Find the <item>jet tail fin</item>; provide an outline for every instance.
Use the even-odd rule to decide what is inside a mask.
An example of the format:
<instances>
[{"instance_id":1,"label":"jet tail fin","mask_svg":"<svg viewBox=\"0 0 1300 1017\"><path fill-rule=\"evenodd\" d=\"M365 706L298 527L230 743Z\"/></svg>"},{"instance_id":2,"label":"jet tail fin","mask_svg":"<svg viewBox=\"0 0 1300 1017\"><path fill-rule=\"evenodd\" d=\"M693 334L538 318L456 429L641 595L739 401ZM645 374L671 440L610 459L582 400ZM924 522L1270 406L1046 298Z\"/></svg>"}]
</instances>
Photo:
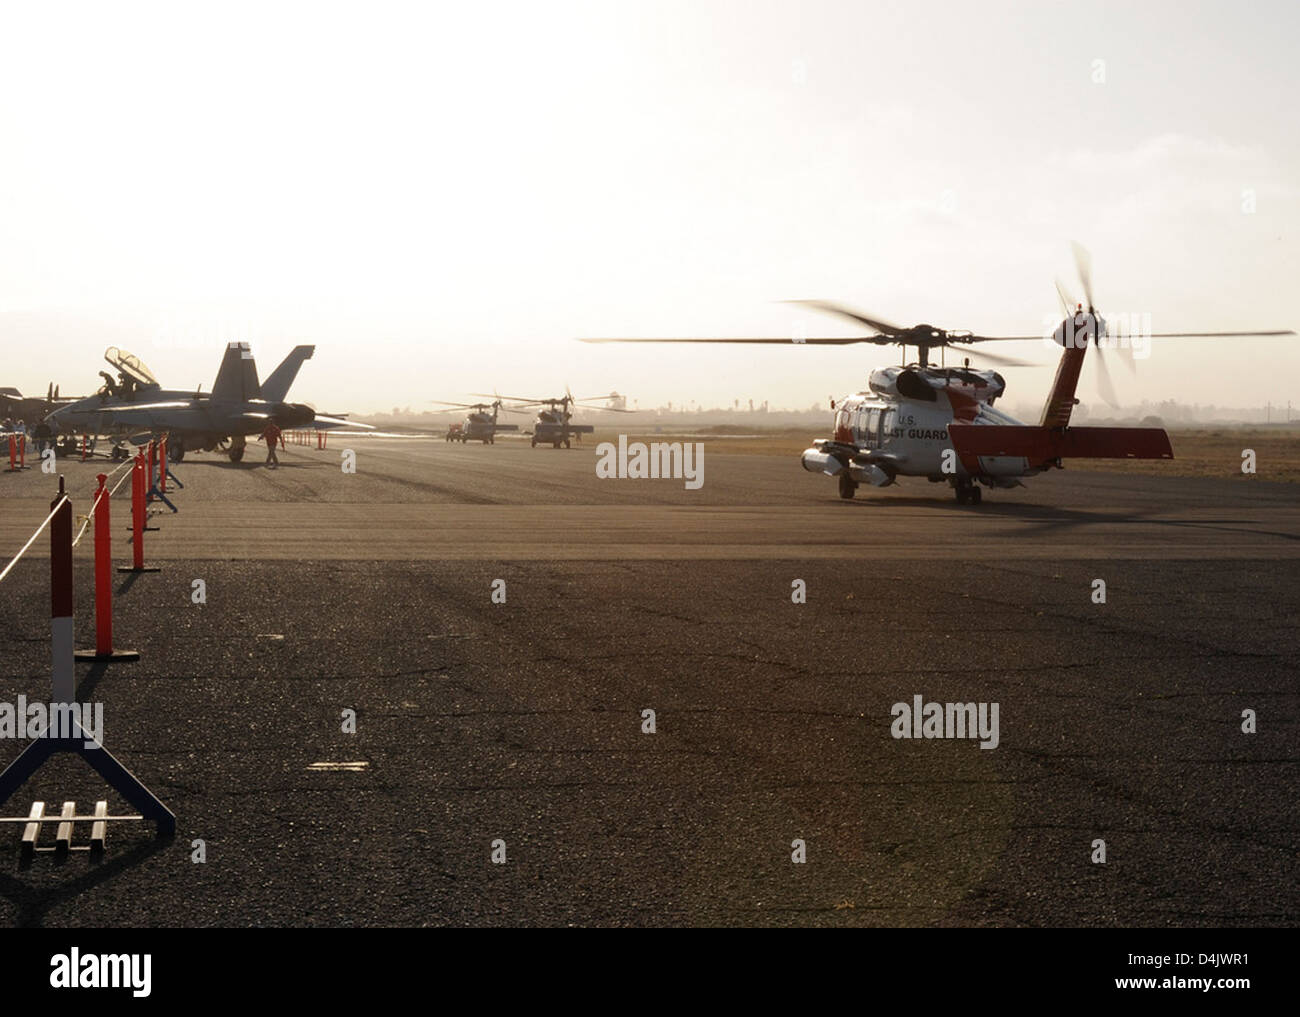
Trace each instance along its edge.
<instances>
[{"instance_id":1,"label":"jet tail fin","mask_svg":"<svg viewBox=\"0 0 1300 1017\"><path fill-rule=\"evenodd\" d=\"M261 385L261 398L273 402L279 402L284 400L303 362L312 357L314 352L314 345L299 345L294 348L284 360Z\"/></svg>"},{"instance_id":2,"label":"jet tail fin","mask_svg":"<svg viewBox=\"0 0 1300 1017\"><path fill-rule=\"evenodd\" d=\"M259 394L259 386L254 358L248 342L233 342L228 345L212 388L210 399L214 401L241 401L256 398Z\"/></svg>"}]
</instances>

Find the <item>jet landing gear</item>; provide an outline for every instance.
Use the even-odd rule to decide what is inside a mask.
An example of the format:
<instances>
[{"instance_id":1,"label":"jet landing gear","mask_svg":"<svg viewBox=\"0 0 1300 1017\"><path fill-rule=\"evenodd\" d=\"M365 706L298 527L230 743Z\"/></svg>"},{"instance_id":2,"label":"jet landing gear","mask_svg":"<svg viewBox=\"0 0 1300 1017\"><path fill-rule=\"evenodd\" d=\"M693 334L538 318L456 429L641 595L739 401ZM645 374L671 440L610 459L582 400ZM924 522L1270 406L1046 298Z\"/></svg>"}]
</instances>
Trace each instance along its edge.
<instances>
[{"instance_id":1,"label":"jet landing gear","mask_svg":"<svg viewBox=\"0 0 1300 1017\"><path fill-rule=\"evenodd\" d=\"M838 476L839 496L843 499L853 499L859 485L846 473L842 473Z\"/></svg>"},{"instance_id":2,"label":"jet landing gear","mask_svg":"<svg viewBox=\"0 0 1300 1017\"><path fill-rule=\"evenodd\" d=\"M178 440L172 441L169 440L167 447L168 458L170 462L179 463L183 461L185 453L185 447L182 441Z\"/></svg>"},{"instance_id":3,"label":"jet landing gear","mask_svg":"<svg viewBox=\"0 0 1300 1017\"><path fill-rule=\"evenodd\" d=\"M244 455L246 446L246 436L238 435L231 438L229 449L226 451L231 462L235 463L239 463L242 459Z\"/></svg>"},{"instance_id":4,"label":"jet landing gear","mask_svg":"<svg viewBox=\"0 0 1300 1017\"><path fill-rule=\"evenodd\" d=\"M975 483L969 480L957 481L955 486L957 503L963 505L979 505L982 500L982 489Z\"/></svg>"}]
</instances>

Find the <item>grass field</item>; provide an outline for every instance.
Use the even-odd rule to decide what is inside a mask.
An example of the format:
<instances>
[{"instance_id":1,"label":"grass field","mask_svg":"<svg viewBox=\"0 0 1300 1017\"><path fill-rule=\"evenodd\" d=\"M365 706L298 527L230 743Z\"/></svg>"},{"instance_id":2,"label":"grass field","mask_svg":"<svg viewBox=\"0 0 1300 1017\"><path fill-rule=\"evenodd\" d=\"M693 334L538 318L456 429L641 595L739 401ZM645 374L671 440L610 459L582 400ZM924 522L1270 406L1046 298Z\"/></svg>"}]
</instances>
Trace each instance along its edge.
<instances>
[{"instance_id":1,"label":"grass field","mask_svg":"<svg viewBox=\"0 0 1300 1017\"><path fill-rule=\"evenodd\" d=\"M1300 425L1290 429L1272 428L1213 428L1168 430L1175 455L1173 462L1145 460L1068 460L1066 469L1190 477L1235 477L1247 482L1253 478L1242 473L1243 451L1251 448L1256 454L1256 478L1270 481L1300 483ZM823 432L801 429L771 430L726 427L702 428L688 436L675 427L671 433L628 432L628 441L702 441L710 451L734 454L773 455L796 457L817 438L828 436ZM594 436L594 442L617 441L618 431L600 428Z\"/></svg>"}]
</instances>

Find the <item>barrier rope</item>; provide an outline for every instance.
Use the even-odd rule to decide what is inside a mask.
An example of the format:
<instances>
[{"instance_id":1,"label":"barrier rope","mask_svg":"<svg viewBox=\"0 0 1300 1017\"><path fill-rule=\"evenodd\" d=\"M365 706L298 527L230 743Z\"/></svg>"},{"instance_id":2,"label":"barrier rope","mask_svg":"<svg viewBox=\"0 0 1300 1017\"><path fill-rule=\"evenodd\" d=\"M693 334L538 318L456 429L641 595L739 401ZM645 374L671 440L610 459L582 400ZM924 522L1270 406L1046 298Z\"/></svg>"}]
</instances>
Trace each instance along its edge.
<instances>
[{"instance_id":1,"label":"barrier rope","mask_svg":"<svg viewBox=\"0 0 1300 1017\"><path fill-rule=\"evenodd\" d=\"M69 499L66 493L59 501L23 547L4 569L0 574L0 582L6 577L18 561L27 551L54 516L62 502ZM82 527L73 543L74 548L81 538L93 517L95 508L98 503L92 492L91 498L94 503L90 513L86 516ZM106 476L108 480L128 467L134 465L134 457L128 459ZM122 484L131 474L124 475L110 491L110 495L115 494Z\"/></svg>"},{"instance_id":2,"label":"barrier rope","mask_svg":"<svg viewBox=\"0 0 1300 1017\"><path fill-rule=\"evenodd\" d=\"M49 524L65 501L70 501L66 494L57 499L49 514L18 553L0 574L0 582L2 582L15 565L32 545L40 534Z\"/></svg>"},{"instance_id":3,"label":"barrier rope","mask_svg":"<svg viewBox=\"0 0 1300 1017\"><path fill-rule=\"evenodd\" d=\"M86 516L78 516L82 521L82 525L71 545L75 548L81 539L92 520L99 503L99 499L95 498L98 488L91 494L92 508ZM107 481L128 466L134 466L134 459L130 458L105 477ZM109 492L109 497L115 494L122 484L131 474L125 474Z\"/></svg>"}]
</instances>

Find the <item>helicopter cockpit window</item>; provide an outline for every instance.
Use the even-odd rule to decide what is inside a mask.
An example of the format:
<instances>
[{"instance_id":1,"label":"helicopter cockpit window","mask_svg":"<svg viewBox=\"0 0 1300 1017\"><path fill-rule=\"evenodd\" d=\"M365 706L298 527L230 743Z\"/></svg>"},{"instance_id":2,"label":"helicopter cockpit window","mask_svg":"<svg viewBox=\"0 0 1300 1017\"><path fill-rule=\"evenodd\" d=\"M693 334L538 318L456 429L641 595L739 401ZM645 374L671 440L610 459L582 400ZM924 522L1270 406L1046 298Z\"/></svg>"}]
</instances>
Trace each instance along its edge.
<instances>
[{"instance_id":1,"label":"helicopter cockpit window","mask_svg":"<svg viewBox=\"0 0 1300 1017\"><path fill-rule=\"evenodd\" d=\"M863 438L869 444L874 446L878 442L880 410L876 408L872 408L866 414L866 418L863 427Z\"/></svg>"}]
</instances>

